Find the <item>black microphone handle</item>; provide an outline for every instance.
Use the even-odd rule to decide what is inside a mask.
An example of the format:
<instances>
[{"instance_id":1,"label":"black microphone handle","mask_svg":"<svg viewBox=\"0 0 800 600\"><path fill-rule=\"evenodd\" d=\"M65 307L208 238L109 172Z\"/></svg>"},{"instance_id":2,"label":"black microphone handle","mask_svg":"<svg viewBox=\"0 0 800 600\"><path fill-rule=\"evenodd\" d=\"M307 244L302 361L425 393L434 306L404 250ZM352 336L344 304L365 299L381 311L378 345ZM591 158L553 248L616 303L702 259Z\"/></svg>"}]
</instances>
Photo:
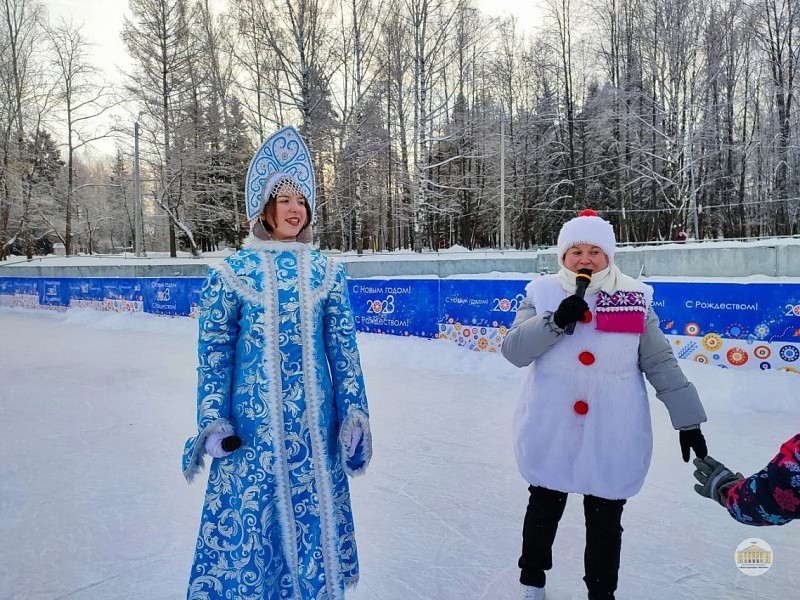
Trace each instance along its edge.
<instances>
[{"instance_id":1,"label":"black microphone handle","mask_svg":"<svg viewBox=\"0 0 800 600\"><path fill-rule=\"evenodd\" d=\"M587 287L588 288L590 281L582 277L576 280L576 288L575 295L581 298L584 298ZM568 335L573 335L576 324L576 322L570 322L564 329L564 333Z\"/></svg>"},{"instance_id":2,"label":"black microphone handle","mask_svg":"<svg viewBox=\"0 0 800 600\"><path fill-rule=\"evenodd\" d=\"M581 298L585 298L585 293L589 285L589 281L583 278L582 278L576 282L576 290L575 295Z\"/></svg>"}]
</instances>

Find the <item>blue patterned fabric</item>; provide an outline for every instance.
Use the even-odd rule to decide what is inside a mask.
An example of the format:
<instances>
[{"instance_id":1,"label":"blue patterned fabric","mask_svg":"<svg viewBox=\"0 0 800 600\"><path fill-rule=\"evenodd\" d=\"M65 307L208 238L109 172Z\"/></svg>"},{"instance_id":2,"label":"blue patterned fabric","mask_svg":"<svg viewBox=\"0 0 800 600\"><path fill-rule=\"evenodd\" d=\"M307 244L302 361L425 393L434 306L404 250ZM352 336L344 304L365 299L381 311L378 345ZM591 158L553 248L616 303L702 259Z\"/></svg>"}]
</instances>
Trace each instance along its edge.
<instances>
[{"instance_id":1,"label":"blue patterned fabric","mask_svg":"<svg viewBox=\"0 0 800 600\"><path fill-rule=\"evenodd\" d=\"M211 269L202 290L198 352L198 434L187 442L183 458L184 473L189 481L203 465L206 437L211 431L235 432L242 440L242 447L227 457L212 459L187 597L193 599L342 600L345 587L357 583L358 563L347 476L364 472L371 457L371 439L366 398L344 268L304 244L251 241L248 246ZM344 443L356 425L365 432L354 456L348 460Z\"/></svg>"},{"instance_id":2,"label":"blue patterned fabric","mask_svg":"<svg viewBox=\"0 0 800 600\"><path fill-rule=\"evenodd\" d=\"M245 194L247 218L252 221L262 212L264 204L275 185L283 178L290 178L299 186L313 215L315 203L315 176L310 153L303 139L293 127L288 126L281 129L269 137L258 150L251 161L246 177Z\"/></svg>"}]
</instances>

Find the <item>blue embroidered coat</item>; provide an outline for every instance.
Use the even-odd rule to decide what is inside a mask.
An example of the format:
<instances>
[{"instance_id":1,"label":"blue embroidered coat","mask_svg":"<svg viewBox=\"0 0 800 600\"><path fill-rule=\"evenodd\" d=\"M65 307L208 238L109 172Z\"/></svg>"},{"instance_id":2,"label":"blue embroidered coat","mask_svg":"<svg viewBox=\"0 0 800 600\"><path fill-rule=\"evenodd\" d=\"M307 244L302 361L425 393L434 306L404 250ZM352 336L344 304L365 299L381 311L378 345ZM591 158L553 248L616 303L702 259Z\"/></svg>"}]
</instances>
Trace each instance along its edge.
<instances>
[{"instance_id":1,"label":"blue embroidered coat","mask_svg":"<svg viewBox=\"0 0 800 600\"><path fill-rule=\"evenodd\" d=\"M213 431L240 436L242 447L226 457L212 459L187 597L193 599L340 600L346 587L357 583L358 563L347 476L364 472L371 457L371 439L366 398L344 268L303 243L250 240L245 248L211 269L201 292L198 353L198 434L187 442L183 457L184 474L189 481L203 465L206 438ZM356 425L364 432L353 458L347 458L345 445Z\"/></svg>"},{"instance_id":2,"label":"blue embroidered coat","mask_svg":"<svg viewBox=\"0 0 800 600\"><path fill-rule=\"evenodd\" d=\"M732 517L742 523L755 526L782 525L800 517L800 433L783 443L778 453L765 468L734 485L728 490L725 505Z\"/></svg>"}]
</instances>

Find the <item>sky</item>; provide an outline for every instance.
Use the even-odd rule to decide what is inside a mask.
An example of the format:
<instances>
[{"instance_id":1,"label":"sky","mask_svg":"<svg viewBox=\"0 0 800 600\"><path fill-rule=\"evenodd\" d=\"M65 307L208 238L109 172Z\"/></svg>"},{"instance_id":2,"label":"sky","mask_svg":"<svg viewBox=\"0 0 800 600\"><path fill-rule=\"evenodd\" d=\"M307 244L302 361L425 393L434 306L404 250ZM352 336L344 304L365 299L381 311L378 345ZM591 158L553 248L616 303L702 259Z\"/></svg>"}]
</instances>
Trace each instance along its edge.
<instances>
[{"instance_id":1,"label":"sky","mask_svg":"<svg viewBox=\"0 0 800 600\"><path fill-rule=\"evenodd\" d=\"M73 21L77 25L84 23L84 32L96 45L94 53L96 64L115 77L121 68L126 69L131 64L120 37L124 16L128 7L128 0L43 0L52 20L60 18ZM539 20L539 12L535 7L535 3L524 0L477 0L476 4L481 11L490 16L516 16L521 30L527 30L537 25Z\"/></svg>"},{"instance_id":2,"label":"sky","mask_svg":"<svg viewBox=\"0 0 800 600\"><path fill-rule=\"evenodd\" d=\"M95 65L104 70L109 78L114 81L120 81L120 73L129 70L131 63L120 37L124 16L127 12L128 0L43 0L51 19L55 21L59 19L70 20L76 25L83 24L83 34L95 44L93 53ZM476 4L481 11L490 16L517 16L519 29L526 30L536 25L538 11L532 8L532 3L521 0L477 0ZM113 156L115 142L109 139L95 143L95 151ZM212 4L221 4L222 0L211 0Z\"/></svg>"},{"instance_id":3,"label":"sky","mask_svg":"<svg viewBox=\"0 0 800 600\"><path fill-rule=\"evenodd\" d=\"M528 0L477 0L476 4L481 11L490 16L516 16L520 31L527 31L539 25L541 18L540 2Z\"/></svg>"},{"instance_id":4,"label":"sky","mask_svg":"<svg viewBox=\"0 0 800 600\"><path fill-rule=\"evenodd\" d=\"M124 54L124 48L119 38L123 20L123 14L127 9L129 0L43 0L52 16L60 16L68 19L72 18L77 23L84 22L87 31L102 50L97 55L106 65L111 66L125 60L118 55ZM527 29L537 25L539 12L535 7L535 3L523 0L478 0L474 3L485 14L493 16L517 16L520 28Z\"/></svg>"},{"instance_id":5,"label":"sky","mask_svg":"<svg viewBox=\"0 0 800 600\"><path fill-rule=\"evenodd\" d=\"M94 52L95 64L104 70L112 77L116 78L121 69L127 69L130 63L120 37L123 23L123 17L128 5L128 0L43 0L52 22L61 18L76 25L83 25L83 34L95 44Z\"/></svg>"},{"instance_id":6,"label":"sky","mask_svg":"<svg viewBox=\"0 0 800 600\"><path fill-rule=\"evenodd\" d=\"M196 432L196 320L71 309L64 313L0 308L0 332L14 344L0 344L0 399L4 410L0 470L0 600L108 600L129 599L168 600L184 597L205 489L205 471L188 486L179 469L184 440ZM523 373L496 354L472 352L447 341L358 334L370 407L375 456L366 474L350 481L361 566L361 582L346 600L512 600L518 592L517 560L527 493L512 456L511 420ZM782 527L752 528L736 523L719 505L694 493L692 467L681 461L677 436L661 403L652 398L654 441L653 463L642 491L626 503L618 600L774 599L795 597L800 582L797 522ZM798 431L796 374L724 370L681 360L682 369L697 387L710 419L703 427L711 455L747 475L764 467L785 440ZM584 532L580 498L569 498L554 547L554 568L548 576L548 598L565 600L585 599L582 561ZM767 541L774 553L774 565L761 577L746 576L735 567L734 552L741 543L755 537Z\"/></svg>"},{"instance_id":7,"label":"sky","mask_svg":"<svg viewBox=\"0 0 800 600\"><path fill-rule=\"evenodd\" d=\"M124 16L128 7L128 0L43 0L52 20L60 18L71 20L77 25L84 23L84 32L96 45L94 55L98 65L113 77L122 68L127 68L130 62L120 37ZM476 4L481 11L490 16L517 16L520 29L526 30L535 26L538 21L538 11L532 7L533 2L522 0L477 0Z\"/></svg>"}]
</instances>

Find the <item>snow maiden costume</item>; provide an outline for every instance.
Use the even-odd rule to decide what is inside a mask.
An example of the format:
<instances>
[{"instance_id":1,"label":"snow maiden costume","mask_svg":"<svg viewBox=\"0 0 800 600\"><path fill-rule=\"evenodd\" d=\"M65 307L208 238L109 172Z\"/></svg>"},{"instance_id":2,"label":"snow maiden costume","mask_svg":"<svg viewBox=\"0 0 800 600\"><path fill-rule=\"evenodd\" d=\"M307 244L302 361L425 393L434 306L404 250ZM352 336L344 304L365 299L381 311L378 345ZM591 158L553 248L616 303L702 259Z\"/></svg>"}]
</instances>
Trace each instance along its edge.
<instances>
[{"instance_id":1,"label":"snow maiden costume","mask_svg":"<svg viewBox=\"0 0 800 600\"><path fill-rule=\"evenodd\" d=\"M210 269L202 290L198 350L198 433L185 444L182 469L189 482L203 465L208 437L221 434L241 437L241 448L212 460L187 597L193 599L343 600L345 588L357 582L359 570L347 478L365 471L372 453L366 396L344 268L304 243L249 237L244 248ZM284 128L269 138L257 152L247 173L246 200L249 220L257 220L276 185L288 180L305 198L311 212L314 204L314 175L307 148L294 128Z\"/></svg>"},{"instance_id":2,"label":"snow maiden costume","mask_svg":"<svg viewBox=\"0 0 800 600\"><path fill-rule=\"evenodd\" d=\"M558 241L560 273L536 278L526 286L527 294L503 343L502 354L517 367L529 367L513 423L517 464L531 495L523 529L523 551L519 563L525 597L542 598L546 571L552 567L551 549L568 493L583 493L587 531L585 559L586 583L590 598L613 599L617 584L622 529L620 523L624 500L637 494L643 484L652 455L652 428L643 371L666 406L675 429L696 429L707 419L694 386L686 380L652 309L652 288L623 274L614 264L615 236L611 225L590 210L563 225ZM562 265L569 249L582 243L600 247L608 259L608 267L594 274L584 297L592 316L588 322L578 322L571 336L553 318L563 301L576 293L576 274Z\"/></svg>"}]
</instances>

